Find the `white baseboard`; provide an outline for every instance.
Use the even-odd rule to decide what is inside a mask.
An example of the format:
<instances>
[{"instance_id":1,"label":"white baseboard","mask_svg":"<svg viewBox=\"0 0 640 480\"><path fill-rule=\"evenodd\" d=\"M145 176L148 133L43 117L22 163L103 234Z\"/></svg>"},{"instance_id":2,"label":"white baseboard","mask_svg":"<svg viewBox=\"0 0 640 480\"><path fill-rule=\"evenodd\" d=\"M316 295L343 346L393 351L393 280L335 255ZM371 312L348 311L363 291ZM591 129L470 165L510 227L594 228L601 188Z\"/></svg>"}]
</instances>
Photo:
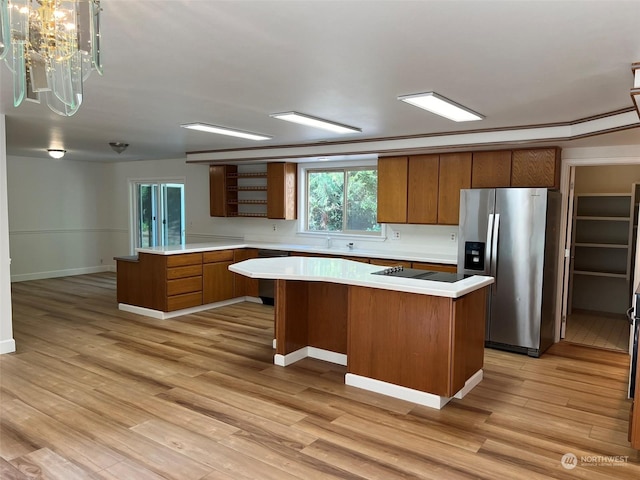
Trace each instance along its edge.
<instances>
[{"instance_id":1,"label":"white baseboard","mask_svg":"<svg viewBox=\"0 0 640 480\"><path fill-rule=\"evenodd\" d=\"M466 381L462 389L454 395L455 398L460 399L464 398L472 389L482 381L483 377L483 371L484 370L480 369Z\"/></svg>"},{"instance_id":2,"label":"white baseboard","mask_svg":"<svg viewBox=\"0 0 640 480\"><path fill-rule=\"evenodd\" d=\"M452 397L445 397L413 389L366 377L350 373L345 374L345 384L366 390L407 401L425 406L430 408L441 409L453 398L462 398L482 380L484 371L480 370L465 382L465 386L457 393Z\"/></svg>"},{"instance_id":3,"label":"white baseboard","mask_svg":"<svg viewBox=\"0 0 640 480\"><path fill-rule=\"evenodd\" d=\"M100 265L100 266L61 270L41 272L36 272L28 274L19 274L11 276L11 282L18 282L62 277L104 272L108 271L115 272L115 265Z\"/></svg>"},{"instance_id":4,"label":"white baseboard","mask_svg":"<svg viewBox=\"0 0 640 480\"><path fill-rule=\"evenodd\" d=\"M162 320L169 319L184 315L196 313L206 310L217 308L243 302L254 297L238 297L236 298L227 300L174 311L170 312L166 312L128 304L120 303L118 305L119 310L126 311L132 313Z\"/></svg>"},{"instance_id":5,"label":"white baseboard","mask_svg":"<svg viewBox=\"0 0 640 480\"><path fill-rule=\"evenodd\" d=\"M13 338L6 340L0 341L0 354L5 354L15 352L16 350L15 340Z\"/></svg>"},{"instance_id":6,"label":"white baseboard","mask_svg":"<svg viewBox=\"0 0 640 480\"><path fill-rule=\"evenodd\" d=\"M304 358L309 357L345 366L347 365L347 355L318 348L309 346L307 346L286 355L278 354L274 355L274 364L281 366L288 366ZM274 347L275 349L276 340L274 340Z\"/></svg>"}]
</instances>

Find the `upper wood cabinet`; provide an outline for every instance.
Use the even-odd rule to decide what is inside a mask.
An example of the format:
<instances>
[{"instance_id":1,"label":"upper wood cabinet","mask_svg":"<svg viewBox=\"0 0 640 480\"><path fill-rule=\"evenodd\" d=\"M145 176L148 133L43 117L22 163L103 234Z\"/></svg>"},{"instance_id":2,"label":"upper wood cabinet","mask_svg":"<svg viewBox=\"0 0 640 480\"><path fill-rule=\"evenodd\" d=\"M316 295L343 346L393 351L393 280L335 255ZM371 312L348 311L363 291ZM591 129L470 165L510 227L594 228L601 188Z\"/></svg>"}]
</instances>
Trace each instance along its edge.
<instances>
[{"instance_id":1,"label":"upper wood cabinet","mask_svg":"<svg viewBox=\"0 0 640 480\"><path fill-rule=\"evenodd\" d=\"M471 188L492 188L509 187L511 184L511 176L512 154L512 150L505 150L502 151L473 152L472 163L472 175Z\"/></svg>"},{"instance_id":2,"label":"upper wood cabinet","mask_svg":"<svg viewBox=\"0 0 640 480\"><path fill-rule=\"evenodd\" d=\"M278 163L260 164L256 170L256 165L239 167L235 165L211 165L209 169L210 193L210 216L230 217L241 216L291 220L296 218L297 212L296 184L297 180L297 163Z\"/></svg>"},{"instance_id":3,"label":"upper wood cabinet","mask_svg":"<svg viewBox=\"0 0 640 480\"><path fill-rule=\"evenodd\" d=\"M377 214L377 221L380 223L407 223L407 197L408 185L407 181L408 169L408 157L403 156L401 157L386 157L378 160Z\"/></svg>"},{"instance_id":4,"label":"upper wood cabinet","mask_svg":"<svg viewBox=\"0 0 640 480\"><path fill-rule=\"evenodd\" d=\"M439 159L438 200L438 224L458 225L459 221L460 189L471 188L472 157L472 152L464 152L462 153L440 154Z\"/></svg>"},{"instance_id":5,"label":"upper wood cabinet","mask_svg":"<svg viewBox=\"0 0 640 480\"><path fill-rule=\"evenodd\" d=\"M210 196L210 216L219 216L224 217L237 215L237 166L233 165L210 165L209 170Z\"/></svg>"},{"instance_id":6,"label":"upper wood cabinet","mask_svg":"<svg viewBox=\"0 0 640 480\"><path fill-rule=\"evenodd\" d=\"M297 177L297 164L293 163L267 163L267 217L271 219L277 219L292 220L297 218L297 197L296 193Z\"/></svg>"},{"instance_id":7,"label":"upper wood cabinet","mask_svg":"<svg viewBox=\"0 0 640 480\"><path fill-rule=\"evenodd\" d=\"M439 155L421 155L408 157L408 190L407 213L407 223L416 224L433 224L438 223L439 162Z\"/></svg>"},{"instance_id":8,"label":"upper wood cabinet","mask_svg":"<svg viewBox=\"0 0 640 480\"><path fill-rule=\"evenodd\" d=\"M558 189L560 185L560 150L557 148L542 148L538 149L533 149L513 150L512 155L511 178L511 187L544 187Z\"/></svg>"}]
</instances>

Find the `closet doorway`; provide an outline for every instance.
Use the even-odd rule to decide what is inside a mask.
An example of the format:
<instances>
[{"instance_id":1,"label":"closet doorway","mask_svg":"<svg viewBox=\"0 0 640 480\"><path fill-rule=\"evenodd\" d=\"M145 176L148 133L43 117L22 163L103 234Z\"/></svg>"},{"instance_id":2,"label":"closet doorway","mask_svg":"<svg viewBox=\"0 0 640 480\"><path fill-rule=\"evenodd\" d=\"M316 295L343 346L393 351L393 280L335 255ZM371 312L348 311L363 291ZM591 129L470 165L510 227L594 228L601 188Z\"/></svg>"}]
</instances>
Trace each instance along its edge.
<instances>
[{"instance_id":1,"label":"closet doorway","mask_svg":"<svg viewBox=\"0 0 640 480\"><path fill-rule=\"evenodd\" d=\"M571 232L568 295L564 333L564 341L596 347L627 352L629 347L630 328L626 313L632 302L637 237L638 207L640 200L640 165L574 166L572 205L570 212Z\"/></svg>"}]
</instances>

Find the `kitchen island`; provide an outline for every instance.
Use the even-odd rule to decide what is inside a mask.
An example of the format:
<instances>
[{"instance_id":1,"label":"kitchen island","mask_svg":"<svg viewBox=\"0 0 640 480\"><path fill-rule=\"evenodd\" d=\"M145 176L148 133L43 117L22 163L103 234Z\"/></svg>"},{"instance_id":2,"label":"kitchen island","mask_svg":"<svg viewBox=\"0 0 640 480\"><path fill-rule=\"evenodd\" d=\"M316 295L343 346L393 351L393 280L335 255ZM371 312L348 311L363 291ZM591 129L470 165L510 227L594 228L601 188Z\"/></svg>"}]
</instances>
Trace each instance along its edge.
<instances>
[{"instance_id":1,"label":"kitchen island","mask_svg":"<svg viewBox=\"0 0 640 480\"><path fill-rule=\"evenodd\" d=\"M296 257L281 257L246 260L229 266L230 271L255 279L263 278L276 279L275 340L275 365L287 366L307 356L348 366L345 384L440 409L453 397L461 398L482 380L487 286L494 282L492 277L473 276L450 283L372 274L381 270L380 266L340 259Z\"/></svg>"}]
</instances>

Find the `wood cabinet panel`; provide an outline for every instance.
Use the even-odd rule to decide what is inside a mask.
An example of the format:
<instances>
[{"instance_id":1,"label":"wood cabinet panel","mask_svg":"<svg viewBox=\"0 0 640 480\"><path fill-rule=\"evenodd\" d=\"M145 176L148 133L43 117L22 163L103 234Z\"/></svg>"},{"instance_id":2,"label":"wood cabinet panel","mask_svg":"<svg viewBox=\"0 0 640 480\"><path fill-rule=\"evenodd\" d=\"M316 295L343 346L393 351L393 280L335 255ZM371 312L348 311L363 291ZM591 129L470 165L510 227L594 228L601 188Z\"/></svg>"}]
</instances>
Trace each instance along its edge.
<instances>
[{"instance_id":1,"label":"wood cabinet panel","mask_svg":"<svg viewBox=\"0 0 640 480\"><path fill-rule=\"evenodd\" d=\"M467 379L473 375L483 367L484 355L485 320L486 299L488 288L482 288L453 301L453 318L451 370L452 374L449 390L449 396L455 395L464 385Z\"/></svg>"},{"instance_id":2,"label":"wood cabinet panel","mask_svg":"<svg viewBox=\"0 0 640 480\"><path fill-rule=\"evenodd\" d=\"M186 254L180 254L168 255L164 256L166 259L166 267L177 267L191 265L197 265L202 263L202 253L192 253Z\"/></svg>"},{"instance_id":3,"label":"wood cabinet panel","mask_svg":"<svg viewBox=\"0 0 640 480\"><path fill-rule=\"evenodd\" d=\"M235 205L233 200L237 201L237 192L232 188L237 185L237 170L237 166L233 165L210 165L209 172L210 216L216 216L220 217L233 216L237 215L237 202Z\"/></svg>"},{"instance_id":4,"label":"wood cabinet panel","mask_svg":"<svg viewBox=\"0 0 640 480\"><path fill-rule=\"evenodd\" d=\"M203 252L202 262L205 263L221 262L226 261L232 261L234 258L234 250L220 250L216 251Z\"/></svg>"},{"instance_id":5,"label":"wood cabinet panel","mask_svg":"<svg viewBox=\"0 0 640 480\"><path fill-rule=\"evenodd\" d=\"M169 280L189 277L198 276L202 276L202 264L196 265L190 265L182 267L173 267L167 269L167 279Z\"/></svg>"},{"instance_id":6,"label":"wood cabinet panel","mask_svg":"<svg viewBox=\"0 0 640 480\"><path fill-rule=\"evenodd\" d=\"M437 224L438 210L439 164L439 155L419 155L417 156L410 156L408 160L408 189L407 212L407 223L416 224Z\"/></svg>"},{"instance_id":7,"label":"wood cabinet panel","mask_svg":"<svg viewBox=\"0 0 640 480\"><path fill-rule=\"evenodd\" d=\"M471 188L471 176L472 156L471 152L462 152L464 153L440 154L439 171L438 208L438 224L457 225L459 221L460 189Z\"/></svg>"},{"instance_id":8,"label":"wood cabinet panel","mask_svg":"<svg viewBox=\"0 0 640 480\"><path fill-rule=\"evenodd\" d=\"M510 149L503 151L474 152L472 158L472 179L471 188L492 188L509 187L511 183L511 161L512 153Z\"/></svg>"},{"instance_id":9,"label":"wood cabinet panel","mask_svg":"<svg viewBox=\"0 0 640 480\"><path fill-rule=\"evenodd\" d=\"M532 149L514 150L512 154L512 160L511 187L545 187L558 189L560 181L560 158L559 149L555 148L544 148L542 149Z\"/></svg>"},{"instance_id":10,"label":"wood cabinet panel","mask_svg":"<svg viewBox=\"0 0 640 480\"><path fill-rule=\"evenodd\" d=\"M191 277L172 280L167 280L167 295L170 296L187 293L196 292L201 292L203 285L202 280L203 276L194 276L196 277Z\"/></svg>"},{"instance_id":11,"label":"wood cabinet panel","mask_svg":"<svg viewBox=\"0 0 640 480\"><path fill-rule=\"evenodd\" d=\"M216 263L203 264L202 290L202 296L204 304L212 303L233 298L234 294L234 274L227 269L233 262L220 262Z\"/></svg>"},{"instance_id":12,"label":"wood cabinet panel","mask_svg":"<svg viewBox=\"0 0 640 480\"><path fill-rule=\"evenodd\" d=\"M457 265L439 264L435 263L413 262L412 264L412 268L425 270L446 272L453 273L457 273Z\"/></svg>"},{"instance_id":13,"label":"wood cabinet panel","mask_svg":"<svg viewBox=\"0 0 640 480\"><path fill-rule=\"evenodd\" d=\"M278 163L267 163L267 217L271 219L277 219L292 220L297 218L297 164L293 163Z\"/></svg>"},{"instance_id":14,"label":"wood cabinet panel","mask_svg":"<svg viewBox=\"0 0 640 480\"><path fill-rule=\"evenodd\" d=\"M407 223L408 165L408 158L404 156L402 157L393 157L379 158L378 163L377 211L377 221L380 223Z\"/></svg>"},{"instance_id":15,"label":"wood cabinet panel","mask_svg":"<svg viewBox=\"0 0 640 480\"><path fill-rule=\"evenodd\" d=\"M255 297L259 297L259 285L258 280L234 273L234 297L250 296ZM234 251L233 263L236 263L245 260L258 257L258 249L238 249Z\"/></svg>"},{"instance_id":16,"label":"wood cabinet panel","mask_svg":"<svg viewBox=\"0 0 640 480\"><path fill-rule=\"evenodd\" d=\"M308 323L306 320L308 312L308 282L283 280L276 280L275 293L275 323L276 353L282 355L286 355L307 346L308 338Z\"/></svg>"},{"instance_id":17,"label":"wood cabinet panel","mask_svg":"<svg viewBox=\"0 0 640 480\"><path fill-rule=\"evenodd\" d=\"M370 288L349 286L348 372L367 377L443 396L449 396L449 387L451 299Z\"/></svg>"},{"instance_id":18,"label":"wood cabinet panel","mask_svg":"<svg viewBox=\"0 0 640 480\"><path fill-rule=\"evenodd\" d=\"M348 302L348 286L322 282L305 282L308 288L306 317L308 338L307 345L333 352L347 354L347 324Z\"/></svg>"},{"instance_id":19,"label":"wood cabinet panel","mask_svg":"<svg viewBox=\"0 0 640 480\"><path fill-rule=\"evenodd\" d=\"M186 308L194 307L202 305L202 300L203 296L201 291L197 292L178 295L167 297L166 302L166 309L163 310L169 312L178 310Z\"/></svg>"},{"instance_id":20,"label":"wood cabinet panel","mask_svg":"<svg viewBox=\"0 0 640 480\"><path fill-rule=\"evenodd\" d=\"M371 259L369 263L376 265L388 267L401 265L406 268L411 268L412 264L410 261L395 260L385 259Z\"/></svg>"}]
</instances>

